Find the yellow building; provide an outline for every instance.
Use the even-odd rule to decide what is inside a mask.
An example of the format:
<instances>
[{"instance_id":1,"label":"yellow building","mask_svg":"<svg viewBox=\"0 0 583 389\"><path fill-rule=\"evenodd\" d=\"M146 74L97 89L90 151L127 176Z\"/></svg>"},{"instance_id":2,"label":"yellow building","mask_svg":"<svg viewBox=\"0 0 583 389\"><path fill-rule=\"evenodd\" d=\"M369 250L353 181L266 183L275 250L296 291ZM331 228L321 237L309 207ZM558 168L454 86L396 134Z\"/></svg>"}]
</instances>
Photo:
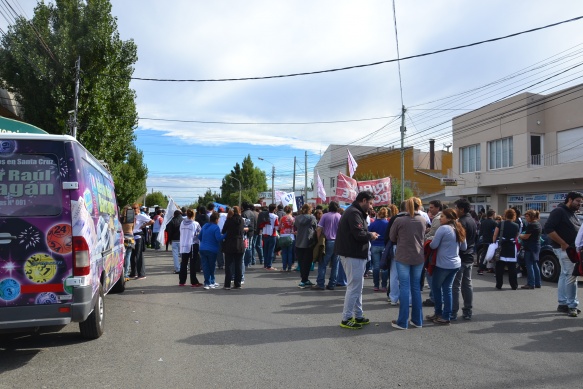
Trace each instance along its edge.
<instances>
[{"instance_id":1,"label":"yellow building","mask_svg":"<svg viewBox=\"0 0 583 389\"><path fill-rule=\"evenodd\" d=\"M411 188L417 197L422 197L439 192L443 192L444 188L440 182L440 178L448 176L448 172L452 167L452 153L444 150L435 151L432 164L431 159L432 153L421 151L412 147L406 147L404 155L404 164L405 186ZM368 154L356 159L358 166L355 175L355 179L364 174L367 178L371 175L377 177L391 177L401 180L401 152L399 148L391 150Z\"/></svg>"}]
</instances>

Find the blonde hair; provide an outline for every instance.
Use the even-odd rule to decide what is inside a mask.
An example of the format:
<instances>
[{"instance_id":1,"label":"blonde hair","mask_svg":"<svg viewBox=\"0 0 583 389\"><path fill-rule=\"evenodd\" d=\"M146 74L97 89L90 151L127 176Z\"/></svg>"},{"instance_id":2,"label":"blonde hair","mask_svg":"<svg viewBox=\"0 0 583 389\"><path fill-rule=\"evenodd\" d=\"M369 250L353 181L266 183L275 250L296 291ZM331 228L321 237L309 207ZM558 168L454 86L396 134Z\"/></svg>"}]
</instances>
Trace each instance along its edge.
<instances>
[{"instance_id":1,"label":"blonde hair","mask_svg":"<svg viewBox=\"0 0 583 389\"><path fill-rule=\"evenodd\" d=\"M416 210L417 212L421 205L421 201L420 199L415 197L412 197L407 200L406 201L406 210L412 218L414 216L415 212Z\"/></svg>"},{"instance_id":2,"label":"blonde hair","mask_svg":"<svg viewBox=\"0 0 583 389\"><path fill-rule=\"evenodd\" d=\"M377 217L383 219L387 218L388 214L388 209L385 207L381 207L377 214Z\"/></svg>"}]
</instances>

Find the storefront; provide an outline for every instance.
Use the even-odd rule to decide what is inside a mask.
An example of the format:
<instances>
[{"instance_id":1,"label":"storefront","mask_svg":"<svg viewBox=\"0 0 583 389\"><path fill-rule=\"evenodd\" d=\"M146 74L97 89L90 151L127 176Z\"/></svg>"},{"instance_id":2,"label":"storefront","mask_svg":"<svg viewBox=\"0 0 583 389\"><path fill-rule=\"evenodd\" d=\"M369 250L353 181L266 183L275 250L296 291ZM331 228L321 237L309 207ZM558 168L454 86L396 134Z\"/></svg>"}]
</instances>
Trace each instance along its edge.
<instances>
[{"instance_id":1,"label":"storefront","mask_svg":"<svg viewBox=\"0 0 583 389\"><path fill-rule=\"evenodd\" d=\"M551 212L558 204L563 203L568 192L560 192L558 193L547 193L525 194L509 194L507 197L508 208L515 207L522 213L530 209L537 210L541 212Z\"/></svg>"}]
</instances>

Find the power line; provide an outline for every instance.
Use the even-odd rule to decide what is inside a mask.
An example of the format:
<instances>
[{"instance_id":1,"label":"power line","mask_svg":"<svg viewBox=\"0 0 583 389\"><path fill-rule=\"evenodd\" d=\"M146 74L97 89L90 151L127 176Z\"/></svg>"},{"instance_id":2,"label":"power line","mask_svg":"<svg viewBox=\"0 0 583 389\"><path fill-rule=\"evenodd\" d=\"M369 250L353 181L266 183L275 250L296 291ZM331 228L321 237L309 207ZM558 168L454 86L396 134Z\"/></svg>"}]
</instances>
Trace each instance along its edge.
<instances>
[{"instance_id":1,"label":"power line","mask_svg":"<svg viewBox=\"0 0 583 389\"><path fill-rule=\"evenodd\" d=\"M427 56L433 55L441 53L493 42L537 31L580 20L583 16L579 16L574 18L535 28L499 37L467 44L420 54L394 59L387 60L366 64L350 66L325 70L278 75L236 78L204 79L167 79L155 78L129 77L133 80L164 82L216 82L239 81L257 80L268 79L283 78L301 76L328 73L373 66ZM107 76L113 77L117 76L107 74Z\"/></svg>"},{"instance_id":2,"label":"power line","mask_svg":"<svg viewBox=\"0 0 583 389\"><path fill-rule=\"evenodd\" d=\"M139 120L145 120L169 122L189 123L212 124L244 125L298 125L321 124L347 123L351 122L355 122L370 121L390 118L399 117L397 114L393 116L385 116L369 118L326 121L297 122L239 122L217 121L190 120L180 119L168 119L158 118L138 117Z\"/></svg>"}]
</instances>

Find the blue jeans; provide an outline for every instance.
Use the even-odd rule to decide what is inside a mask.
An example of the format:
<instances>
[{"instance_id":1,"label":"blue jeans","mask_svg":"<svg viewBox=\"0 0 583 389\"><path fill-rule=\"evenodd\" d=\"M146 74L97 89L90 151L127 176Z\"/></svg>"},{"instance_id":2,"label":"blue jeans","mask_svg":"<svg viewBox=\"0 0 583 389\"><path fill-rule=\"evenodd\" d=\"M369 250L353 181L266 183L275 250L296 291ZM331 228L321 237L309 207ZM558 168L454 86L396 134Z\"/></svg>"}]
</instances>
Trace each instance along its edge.
<instances>
[{"instance_id":1,"label":"blue jeans","mask_svg":"<svg viewBox=\"0 0 583 389\"><path fill-rule=\"evenodd\" d=\"M264 268L268 268L272 267L274 252L276 241L276 237L264 235L262 238L263 240L263 254Z\"/></svg>"},{"instance_id":2,"label":"blue jeans","mask_svg":"<svg viewBox=\"0 0 583 389\"><path fill-rule=\"evenodd\" d=\"M420 280L423 267L423 264L415 265L409 265L396 261L396 267L398 275L399 285L399 315L396 323L401 327L408 328L409 320L409 294L411 294L412 301L411 320L416 326L422 326L422 307L420 285Z\"/></svg>"},{"instance_id":3,"label":"blue jeans","mask_svg":"<svg viewBox=\"0 0 583 389\"><path fill-rule=\"evenodd\" d=\"M445 320L451 320L452 310L452 287L454 279L459 269L460 268L450 269L444 269L439 267L435 267L433 273L432 278L431 291L432 289L435 305L435 314L441 317Z\"/></svg>"},{"instance_id":4,"label":"blue jeans","mask_svg":"<svg viewBox=\"0 0 583 389\"><path fill-rule=\"evenodd\" d=\"M348 282L347 281L347 276L344 270L343 265L341 261L339 261L336 282L336 286L346 286Z\"/></svg>"},{"instance_id":5,"label":"blue jeans","mask_svg":"<svg viewBox=\"0 0 583 389\"><path fill-rule=\"evenodd\" d=\"M152 232L152 245L154 249L159 250L160 248L160 244L157 239L158 237L159 232Z\"/></svg>"},{"instance_id":6,"label":"blue jeans","mask_svg":"<svg viewBox=\"0 0 583 389\"><path fill-rule=\"evenodd\" d=\"M254 235L254 239L253 244L254 249L257 253L257 257L258 257L260 263L263 263L263 258L262 239L262 235ZM255 262L252 257L252 264L255 264Z\"/></svg>"},{"instance_id":7,"label":"blue jeans","mask_svg":"<svg viewBox=\"0 0 583 389\"><path fill-rule=\"evenodd\" d=\"M252 237L248 238L248 246L244 253L244 266L247 267L255 262L253 257L253 253L255 236L254 234Z\"/></svg>"},{"instance_id":8,"label":"blue jeans","mask_svg":"<svg viewBox=\"0 0 583 389\"><path fill-rule=\"evenodd\" d=\"M382 254L384 250L384 246L376 246L372 245L371 248L371 263L373 271L373 284L375 288L379 287L380 276L382 275L382 287L385 288L387 287L388 277L388 271L384 270L380 271L380 261Z\"/></svg>"},{"instance_id":9,"label":"blue jeans","mask_svg":"<svg viewBox=\"0 0 583 389\"><path fill-rule=\"evenodd\" d=\"M339 261L339 256L334 254L334 250L335 240L325 240L325 254L323 258L318 262L318 266L317 285L323 288L325 284L325 279L327 266L331 261L331 271L328 286L335 287L338 273Z\"/></svg>"},{"instance_id":10,"label":"blue jeans","mask_svg":"<svg viewBox=\"0 0 583 389\"><path fill-rule=\"evenodd\" d=\"M282 270L291 270L291 268L293 261L293 255L294 245L293 243L289 246L281 249L282 263Z\"/></svg>"},{"instance_id":11,"label":"blue jeans","mask_svg":"<svg viewBox=\"0 0 583 389\"><path fill-rule=\"evenodd\" d=\"M129 279L131 259L131 255L133 250L132 248L126 248L126 250L124 258L124 277Z\"/></svg>"},{"instance_id":12,"label":"blue jeans","mask_svg":"<svg viewBox=\"0 0 583 389\"><path fill-rule=\"evenodd\" d=\"M215 284L215 269L216 263L217 253L206 250L200 250L201 261L201 265L203 270L204 280L204 285L206 286Z\"/></svg>"},{"instance_id":13,"label":"blue jeans","mask_svg":"<svg viewBox=\"0 0 583 389\"><path fill-rule=\"evenodd\" d=\"M525 251L525 264L527 271L527 284L531 286L541 286L541 277L540 270L538 262L539 261L540 245L533 251L529 250Z\"/></svg>"},{"instance_id":14,"label":"blue jeans","mask_svg":"<svg viewBox=\"0 0 583 389\"><path fill-rule=\"evenodd\" d=\"M172 251L174 266L174 271L179 273L180 269L181 258L180 251L180 242L178 241L172 241L171 248L172 246Z\"/></svg>"},{"instance_id":15,"label":"blue jeans","mask_svg":"<svg viewBox=\"0 0 583 389\"><path fill-rule=\"evenodd\" d=\"M572 274L575 264L571 262L566 253L567 252L560 249L553 249L560 262L561 268L561 272L559 276L557 292L558 292L558 305L566 305L570 308L577 308L578 304L577 293L577 277L573 276Z\"/></svg>"}]
</instances>

